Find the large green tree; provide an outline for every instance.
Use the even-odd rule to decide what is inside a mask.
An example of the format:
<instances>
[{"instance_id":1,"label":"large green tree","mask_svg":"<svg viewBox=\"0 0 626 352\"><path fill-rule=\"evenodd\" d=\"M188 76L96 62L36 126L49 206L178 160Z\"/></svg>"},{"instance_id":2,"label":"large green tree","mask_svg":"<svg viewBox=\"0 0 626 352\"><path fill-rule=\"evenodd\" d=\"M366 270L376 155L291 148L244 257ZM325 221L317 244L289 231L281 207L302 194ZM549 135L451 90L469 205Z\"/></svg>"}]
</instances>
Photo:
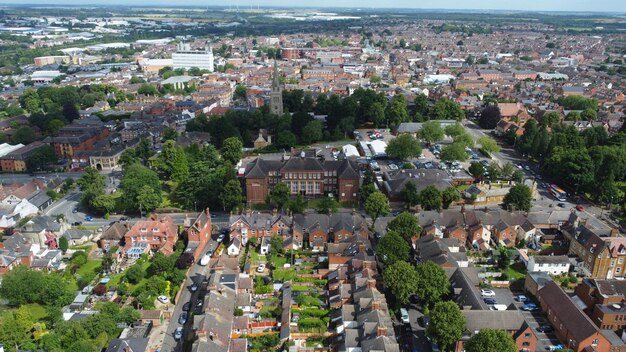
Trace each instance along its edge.
<instances>
[{"instance_id":1,"label":"large green tree","mask_svg":"<svg viewBox=\"0 0 626 352\"><path fill-rule=\"evenodd\" d=\"M229 211L243 204L244 200L243 192L241 187L241 183L237 180L229 180L224 187L224 188L220 194L220 199L222 203L224 211Z\"/></svg>"},{"instance_id":2,"label":"large green tree","mask_svg":"<svg viewBox=\"0 0 626 352\"><path fill-rule=\"evenodd\" d=\"M431 306L436 303L442 300L443 297L449 293L450 289L450 285L445 271L438 265L431 261L427 261L416 266L416 269L418 278L416 286L416 293L420 299L424 300L426 304Z\"/></svg>"},{"instance_id":3,"label":"large green tree","mask_svg":"<svg viewBox=\"0 0 626 352\"><path fill-rule=\"evenodd\" d=\"M523 184L517 184L511 188L504 198L504 204L505 208L515 208L516 210L529 211L532 205L532 193L529 187Z\"/></svg>"},{"instance_id":4,"label":"large green tree","mask_svg":"<svg viewBox=\"0 0 626 352\"><path fill-rule=\"evenodd\" d=\"M453 301L444 301L436 303L430 314L430 322L426 330L427 335L431 337L433 341L437 343L442 350L451 350L455 342L461 338L466 326L466 321L457 304Z\"/></svg>"},{"instance_id":5,"label":"large green tree","mask_svg":"<svg viewBox=\"0 0 626 352\"><path fill-rule=\"evenodd\" d=\"M438 121L428 121L423 123L421 130L419 132L419 137L428 143L434 143L440 141L444 138L444 131L441 125Z\"/></svg>"},{"instance_id":6,"label":"large green tree","mask_svg":"<svg viewBox=\"0 0 626 352\"><path fill-rule=\"evenodd\" d=\"M446 98L440 98L435 104L432 108L430 112L430 118L434 120L439 120L450 119L460 121L465 118L465 114L461 109L458 104L451 100Z\"/></svg>"},{"instance_id":7,"label":"large green tree","mask_svg":"<svg viewBox=\"0 0 626 352\"><path fill-rule=\"evenodd\" d=\"M518 350L511 334L504 330L488 329L481 329L478 333L471 337L464 346L467 352L514 352Z\"/></svg>"},{"instance_id":8,"label":"large green tree","mask_svg":"<svg viewBox=\"0 0 626 352\"><path fill-rule=\"evenodd\" d=\"M268 197L269 203L279 209L283 209L287 204L290 198L290 191L289 186L285 183L280 182L276 185L269 193Z\"/></svg>"},{"instance_id":9,"label":"large green tree","mask_svg":"<svg viewBox=\"0 0 626 352\"><path fill-rule=\"evenodd\" d=\"M417 219L417 217L410 213L405 211L400 214L388 224L388 230L396 232L406 241L410 241L413 236L419 236L422 230Z\"/></svg>"},{"instance_id":10,"label":"large green tree","mask_svg":"<svg viewBox=\"0 0 626 352\"><path fill-rule=\"evenodd\" d=\"M92 201L98 196L104 195L104 192L106 184L106 178L102 175L94 168L90 167L86 167L82 176L77 180L77 184L78 184L81 190L81 204L86 207L93 207Z\"/></svg>"},{"instance_id":11,"label":"large green tree","mask_svg":"<svg viewBox=\"0 0 626 352\"><path fill-rule=\"evenodd\" d=\"M385 111L385 116L389 125L396 126L403 122L407 122L411 120L408 113L406 101L403 95L396 95L392 100L387 107Z\"/></svg>"},{"instance_id":12,"label":"large green tree","mask_svg":"<svg viewBox=\"0 0 626 352\"><path fill-rule=\"evenodd\" d=\"M461 198L459 193L456 188L452 187L447 187L442 193L442 205L444 209L448 209L451 204L456 201L459 201Z\"/></svg>"},{"instance_id":13,"label":"large green tree","mask_svg":"<svg viewBox=\"0 0 626 352\"><path fill-rule=\"evenodd\" d=\"M388 231L379 242L376 247L376 257L386 265L391 265L399 261L403 261L408 262L410 253L410 249L409 245L400 234L394 231Z\"/></svg>"},{"instance_id":14,"label":"large green tree","mask_svg":"<svg viewBox=\"0 0 626 352\"><path fill-rule=\"evenodd\" d=\"M314 143L321 140L323 137L323 127L321 121L315 120L307 123L304 127L302 131L302 140L306 143Z\"/></svg>"},{"instance_id":15,"label":"large green tree","mask_svg":"<svg viewBox=\"0 0 626 352\"><path fill-rule=\"evenodd\" d=\"M457 142L444 146L441 151L440 156L441 160L446 161L464 161L468 159L468 155L465 149L465 145L461 143L455 143Z\"/></svg>"},{"instance_id":16,"label":"large green tree","mask_svg":"<svg viewBox=\"0 0 626 352\"><path fill-rule=\"evenodd\" d=\"M221 151L222 156L225 160L230 161L233 165L237 163L241 158L243 151L243 144L239 138L231 137L224 140Z\"/></svg>"},{"instance_id":17,"label":"large green tree","mask_svg":"<svg viewBox=\"0 0 626 352\"><path fill-rule=\"evenodd\" d=\"M157 174L153 171L139 164L133 164L126 169L120 183L119 188L123 191L122 204L126 210L135 211L139 210L140 195L145 198L147 204L141 204L142 210L151 209L148 205L157 207L161 200L161 184ZM152 193L143 187L148 186L152 191Z\"/></svg>"},{"instance_id":18,"label":"large green tree","mask_svg":"<svg viewBox=\"0 0 626 352\"><path fill-rule=\"evenodd\" d=\"M408 134L401 134L401 135L391 140L387 146L386 153L388 157L393 159L408 160L417 157L421 154L422 150L420 144L412 135Z\"/></svg>"},{"instance_id":19,"label":"large green tree","mask_svg":"<svg viewBox=\"0 0 626 352\"><path fill-rule=\"evenodd\" d=\"M399 304L406 304L411 296L415 294L418 280L417 273L414 267L409 263L405 261L398 261L385 268L383 272L383 280L385 287L389 288Z\"/></svg>"},{"instance_id":20,"label":"large green tree","mask_svg":"<svg viewBox=\"0 0 626 352\"><path fill-rule=\"evenodd\" d=\"M438 210L442 208L442 203L443 201L442 196L442 192L438 190L435 186L429 185L423 189L420 193L420 204L424 210Z\"/></svg>"},{"instance_id":21,"label":"large green tree","mask_svg":"<svg viewBox=\"0 0 626 352\"><path fill-rule=\"evenodd\" d=\"M401 191L401 195L402 199L407 207L411 207L415 206L420 203L419 193L415 184L415 183L411 182L407 182L404 187Z\"/></svg>"},{"instance_id":22,"label":"large green tree","mask_svg":"<svg viewBox=\"0 0 626 352\"><path fill-rule=\"evenodd\" d=\"M462 124L458 123L457 123L446 126L445 130L445 134L453 138L454 138L462 134L466 134L465 129Z\"/></svg>"},{"instance_id":23,"label":"large green tree","mask_svg":"<svg viewBox=\"0 0 626 352\"><path fill-rule=\"evenodd\" d=\"M497 143L496 141L491 138L484 136L478 139L477 143L481 145L481 149L485 151L490 154L497 152L499 152L501 148L500 147Z\"/></svg>"},{"instance_id":24,"label":"large green tree","mask_svg":"<svg viewBox=\"0 0 626 352\"><path fill-rule=\"evenodd\" d=\"M388 199L381 191L376 191L371 193L364 204L364 208L366 212L373 220L374 223L378 217L386 215L390 212L390 208Z\"/></svg>"}]
</instances>

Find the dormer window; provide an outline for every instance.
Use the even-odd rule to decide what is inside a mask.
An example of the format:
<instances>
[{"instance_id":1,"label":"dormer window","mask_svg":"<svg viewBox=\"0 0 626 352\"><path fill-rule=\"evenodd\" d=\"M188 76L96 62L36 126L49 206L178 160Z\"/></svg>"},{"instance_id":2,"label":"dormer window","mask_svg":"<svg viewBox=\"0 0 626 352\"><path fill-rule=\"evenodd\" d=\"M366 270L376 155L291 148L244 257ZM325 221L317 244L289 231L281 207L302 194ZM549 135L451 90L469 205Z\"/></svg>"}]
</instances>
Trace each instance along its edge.
<instances>
[{"instance_id":1,"label":"dormer window","mask_svg":"<svg viewBox=\"0 0 626 352\"><path fill-rule=\"evenodd\" d=\"M141 232L147 232L147 228L141 228Z\"/></svg>"},{"instance_id":2,"label":"dormer window","mask_svg":"<svg viewBox=\"0 0 626 352\"><path fill-rule=\"evenodd\" d=\"M624 255L625 253L626 255L626 248L622 247L620 251L620 254Z\"/></svg>"},{"instance_id":3,"label":"dormer window","mask_svg":"<svg viewBox=\"0 0 626 352\"><path fill-rule=\"evenodd\" d=\"M153 230L152 228L153 232L159 232L159 228L153 228Z\"/></svg>"}]
</instances>

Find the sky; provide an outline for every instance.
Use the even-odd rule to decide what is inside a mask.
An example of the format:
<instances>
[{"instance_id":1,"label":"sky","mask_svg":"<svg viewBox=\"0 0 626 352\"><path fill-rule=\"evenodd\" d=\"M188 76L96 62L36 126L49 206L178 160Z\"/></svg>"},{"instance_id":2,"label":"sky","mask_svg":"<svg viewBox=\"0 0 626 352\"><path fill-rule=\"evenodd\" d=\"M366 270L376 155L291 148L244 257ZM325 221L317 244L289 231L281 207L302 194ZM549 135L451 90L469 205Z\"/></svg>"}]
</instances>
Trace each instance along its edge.
<instances>
[{"instance_id":1,"label":"sky","mask_svg":"<svg viewBox=\"0 0 626 352\"><path fill-rule=\"evenodd\" d=\"M59 4L78 5L88 4L107 5L174 6L181 5L204 6L231 6L238 5L242 7L254 6L317 7L390 8L454 9L480 9L538 11L562 11L626 12L626 1L622 0L498 0L403 0L273 0L213 0L209 1L195 0L0 0L0 4L14 4L18 3L41 4Z\"/></svg>"}]
</instances>

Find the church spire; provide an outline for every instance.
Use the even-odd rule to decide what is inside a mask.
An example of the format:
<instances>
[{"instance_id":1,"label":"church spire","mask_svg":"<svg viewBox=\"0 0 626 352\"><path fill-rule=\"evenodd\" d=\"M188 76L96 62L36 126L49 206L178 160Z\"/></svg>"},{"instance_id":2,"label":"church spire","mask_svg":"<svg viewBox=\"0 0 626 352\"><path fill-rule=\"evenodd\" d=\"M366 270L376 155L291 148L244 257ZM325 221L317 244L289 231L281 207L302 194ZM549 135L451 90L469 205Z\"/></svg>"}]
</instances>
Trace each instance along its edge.
<instances>
[{"instance_id":1,"label":"church spire","mask_svg":"<svg viewBox=\"0 0 626 352\"><path fill-rule=\"evenodd\" d=\"M274 57L273 77L272 88L272 90L276 91L280 90L279 73L278 75L277 61L275 55Z\"/></svg>"}]
</instances>

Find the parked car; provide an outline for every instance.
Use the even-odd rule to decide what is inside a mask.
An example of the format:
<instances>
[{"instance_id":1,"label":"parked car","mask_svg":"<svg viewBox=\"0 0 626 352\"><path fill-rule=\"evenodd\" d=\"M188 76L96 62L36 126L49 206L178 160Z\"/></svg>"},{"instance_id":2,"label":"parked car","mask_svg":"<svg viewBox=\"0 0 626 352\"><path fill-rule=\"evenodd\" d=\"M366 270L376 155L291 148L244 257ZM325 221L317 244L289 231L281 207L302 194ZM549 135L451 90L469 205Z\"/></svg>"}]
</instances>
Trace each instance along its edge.
<instances>
[{"instance_id":1,"label":"parked car","mask_svg":"<svg viewBox=\"0 0 626 352\"><path fill-rule=\"evenodd\" d=\"M190 311L191 307L191 302L187 302L183 305L182 310L185 311Z\"/></svg>"},{"instance_id":2,"label":"parked car","mask_svg":"<svg viewBox=\"0 0 626 352\"><path fill-rule=\"evenodd\" d=\"M86 216L85 216L84 220L89 222L93 221L93 217L88 215Z\"/></svg>"},{"instance_id":3,"label":"parked car","mask_svg":"<svg viewBox=\"0 0 626 352\"><path fill-rule=\"evenodd\" d=\"M188 317L188 313L186 312L182 312L180 315L178 320L179 324L184 325L187 321Z\"/></svg>"},{"instance_id":4,"label":"parked car","mask_svg":"<svg viewBox=\"0 0 626 352\"><path fill-rule=\"evenodd\" d=\"M400 314L402 322L406 324L409 324L410 322L408 311L404 308L401 308L400 310Z\"/></svg>"},{"instance_id":5,"label":"parked car","mask_svg":"<svg viewBox=\"0 0 626 352\"><path fill-rule=\"evenodd\" d=\"M521 294L515 296L515 299L520 302L526 302L528 299L525 295Z\"/></svg>"},{"instance_id":6,"label":"parked car","mask_svg":"<svg viewBox=\"0 0 626 352\"><path fill-rule=\"evenodd\" d=\"M429 317L425 316L421 316L419 319L420 325L425 328L427 328L429 324Z\"/></svg>"},{"instance_id":7,"label":"parked car","mask_svg":"<svg viewBox=\"0 0 626 352\"><path fill-rule=\"evenodd\" d=\"M82 221L75 221L77 222L73 222L72 225L73 226L80 226L82 225Z\"/></svg>"},{"instance_id":8,"label":"parked car","mask_svg":"<svg viewBox=\"0 0 626 352\"><path fill-rule=\"evenodd\" d=\"M219 234L217 238L218 243L219 242L222 242L224 240L225 236L224 234Z\"/></svg>"},{"instance_id":9,"label":"parked car","mask_svg":"<svg viewBox=\"0 0 626 352\"><path fill-rule=\"evenodd\" d=\"M492 298L484 298L483 301L487 304L493 305L497 304L497 303L496 299Z\"/></svg>"},{"instance_id":10,"label":"parked car","mask_svg":"<svg viewBox=\"0 0 626 352\"><path fill-rule=\"evenodd\" d=\"M525 311L534 311L538 310L538 307L533 303L526 303L528 304L524 304L521 309Z\"/></svg>"},{"instance_id":11,"label":"parked car","mask_svg":"<svg viewBox=\"0 0 626 352\"><path fill-rule=\"evenodd\" d=\"M178 341L182 338L183 328L181 327L179 327L175 330L174 334L174 338L177 342Z\"/></svg>"},{"instance_id":12,"label":"parked car","mask_svg":"<svg viewBox=\"0 0 626 352\"><path fill-rule=\"evenodd\" d=\"M73 208L72 213L77 213L78 212L78 208Z\"/></svg>"},{"instance_id":13,"label":"parked car","mask_svg":"<svg viewBox=\"0 0 626 352\"><path fill-rule=\"evenodd\" d=\"M194 282L190 287L190 291L192 292L196 292L198 290L199 286L198 284Z\"/></svg>"},{"instance_id":14,"label":"parked car","mask_svg":"<svg viewBox=\"0 0 626 352\"><path fill-rule=\"evenodd\" d=\"M565 203L560 202L560 203L557 204L558 207L565 208Z\"/></svg>"},{"instance_id":15,"label":"parked car","mask_svg":"<svg viewBox=\"0 0 626 352\"><path fill-rule=\"evenodd\" d=\"M169 301L168 297L164 295L161 295L157 297L157 300L162 303L165 304L167 304Z\"/></svg>"},{"instance_id":16,"label":"parked car","mask_svg":"<svg viewBox=\"0 0 626 352\"><path fill-rule=\"evenodd\" d=\"M266 264L264 263L260 263L262 264L259 264L256 270L259 273L263 273L266 267Z\"/></svg>"},{"instance_id":17,"label":"parked car","mask_svg":"<svg viewBox=\"0 0 626 352\"><path fill-rule=\"evenodd\" d=\"M554 331L552 327L553 326L547 325L540 325L537 329L537 331L545 333L550 333Z\"/></svg>"},{"instance_id":18,"label":"parked car","mask_svg":"<svg viewBox=\"0 0 626 352\"><path fill-rule=\"evenodd\" d=\"M481 289L481 295L484 296L489 297L493 297L495 296L495 292L493 290L485 289Z\"/></svg>"},{"instance_id":19,"label":"parked car","mask_svg":"<svg viewBox=\"0 0 626 352\"><path fill-rule=\"evenodd\" d=\"M578 204L575 206L576 210L577 210L581 212L585 211L584 210L584 207L580 204Z\"/></svg>"}]
</instances>

